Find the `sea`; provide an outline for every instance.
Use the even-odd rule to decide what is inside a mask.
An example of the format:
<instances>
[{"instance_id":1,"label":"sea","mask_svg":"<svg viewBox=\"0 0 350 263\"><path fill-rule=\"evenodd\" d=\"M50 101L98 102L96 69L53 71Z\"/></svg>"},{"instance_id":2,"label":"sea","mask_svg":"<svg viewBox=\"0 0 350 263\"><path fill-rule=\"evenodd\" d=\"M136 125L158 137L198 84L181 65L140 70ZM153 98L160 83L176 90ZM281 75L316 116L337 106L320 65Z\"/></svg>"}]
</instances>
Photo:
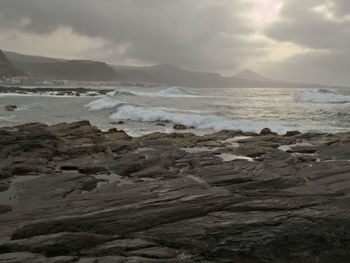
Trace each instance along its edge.
<instances>
[{"instance_id":1,"label":"sea","mask_svg":"<svg viewBox=\"0 0 350 263\"><path fill-rule=\"evenodd\" d=\"M223 130L239 130L257 132L266 127L282 135L287 131L296 130L303 132L319 132L336 133L350 131L350 89L344 88L317 89L297 88L197 88L171 87L125 87L116 85L89 87L95 89L109 89L114 90L105 95L89 96L74 96L70 95L60 96L53 92L48 92L40 94L18 94L14 93L0 94L0 126L4 127L36 122L51 124L88 120L102 130L113 128L124 130L131 136L137 136L157 132L172 133L174 124L182 124L190 128L181 132L190 132L201 135ZM18 109L12 112L8 112L3 108L9 104L17 105ZM77 88L73 84L70 88Z\"/></svg>"}]
</instances>

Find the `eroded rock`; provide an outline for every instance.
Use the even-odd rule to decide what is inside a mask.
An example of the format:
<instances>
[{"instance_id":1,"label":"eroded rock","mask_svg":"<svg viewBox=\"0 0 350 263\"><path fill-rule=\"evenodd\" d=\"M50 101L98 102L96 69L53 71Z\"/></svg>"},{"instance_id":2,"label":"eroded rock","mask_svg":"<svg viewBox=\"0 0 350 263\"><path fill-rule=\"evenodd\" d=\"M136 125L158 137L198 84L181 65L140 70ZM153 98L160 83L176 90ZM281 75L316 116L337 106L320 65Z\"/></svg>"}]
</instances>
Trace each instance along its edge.
<instances>
[{"instance_id":1,"label":"eroded rock","mask_svg":"<svg viewBox=\"0 0 350 263\"><path fill-rule=\"evenodd\" d=\"M117 129L102 132L87 121L49 126L40 124L29 124L8 128L0 128L0 178L10 178L15 175L27 176L31 174L39 174L37 178L18 184L18 199L10 212L2 213L0 219L0 262L97 262L233 262L288 262L325 263L346 262L350 257L350 214L349 210L350 192L350 133L328 134L289 132L284 137L267 130L261 135L239 131L223 131L203 136L197 136L191 133L171 134L156 133L134 138ZM0 185L5 192L11 186L11 180L4 179ZM10 209L0 203L0 208ZM99 178L106 178L102 185ZM225 159L224 155L235 157Z\"/></svg>"}]
</instances>

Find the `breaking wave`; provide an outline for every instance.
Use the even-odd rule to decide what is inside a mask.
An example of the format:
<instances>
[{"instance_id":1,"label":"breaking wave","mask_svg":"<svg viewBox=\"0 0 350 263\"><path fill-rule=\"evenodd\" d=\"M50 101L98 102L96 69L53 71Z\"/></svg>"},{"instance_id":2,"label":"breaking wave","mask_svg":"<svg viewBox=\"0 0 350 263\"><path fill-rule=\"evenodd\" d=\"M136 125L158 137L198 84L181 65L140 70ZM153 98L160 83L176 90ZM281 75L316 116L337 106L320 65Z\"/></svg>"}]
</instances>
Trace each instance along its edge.
<instances>
[{"instance_id":1,"label":"breaking wave","mask_svg":"<svg viewBox=\"0 0 350 263\"><path fill-rule=\"evenodd\" d=\"M95 110L93 111L100 110L101 110L113 108L119 105L123 104L123 102L118 101L106 96L96 100L92 101L85 105L84 106L88 108L90 109L88 110Z\"/></svg>"},{"instance_id":2,"label":"breaking wave","mask_svg":"<svg viewBox=\"0 0 350 263\"><path fill-rule=\"evenodd\" d=\"M337 93L335 93L331 91L323 89L321 89L317 91L308 91L310 90L298 92L295 96L295 101L300 102L324 103L346 103L350 102L350 96L345 95Z\"/></svg>"},{"instance_id":3,"label":"breaking wave","mask_svg":"<svg viewBox=\"0 0 350 263\"><path fill-rule=\"evenodd\" d=\"M118 90L114 92L114 96L123 95L128 96L132 96L151 97L196 97L196 95L182 88L177 87L173 87L167 89L156 92L143 92L124 90Z\"/></svg>"},{"instance_id":4,"label":"breaking wave","mask_svg":"<svg viewBox=\"0 0 350 263\"><path fill-rule=\"evenodd\" d=\"M282 134L288 131L297 129L301 131L319 131L320 129L316 127L310 127L304 126L302 127L291 124L285 124L270 122L261 122L252 120L232 119L210 115L190 114L170 112L155 108L151 108L131 105L124 105L119 107L117 112L111 115L111 119L119 119L143 122L168 122L176 124L181 124L201 129L226 130L235 130L239 129L245 131L260 132L262 128L268 127L272 130L280 134Z\"/></svg>"}]
</instances>

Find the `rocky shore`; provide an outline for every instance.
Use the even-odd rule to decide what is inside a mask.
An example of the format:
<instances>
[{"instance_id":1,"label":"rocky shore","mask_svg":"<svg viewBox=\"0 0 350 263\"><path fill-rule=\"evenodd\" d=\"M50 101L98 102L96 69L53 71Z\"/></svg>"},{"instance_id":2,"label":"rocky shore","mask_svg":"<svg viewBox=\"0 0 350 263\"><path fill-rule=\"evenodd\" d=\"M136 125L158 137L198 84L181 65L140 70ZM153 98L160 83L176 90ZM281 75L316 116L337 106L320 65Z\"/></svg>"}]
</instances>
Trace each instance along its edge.
<instances>
[{"instance_id":1,"label":"rocky shore","mask_svg":"<svg viewBox=\"0 0 350 263\"><path fill-rule=\"evenodd\" d=\"M63 86L62 88L56 87L34 87L30 88L22 87L8 87L0 86L0 94L12 93L23 94L51 94L53 93L58 96L77 96L84 95L88 96L105 95L109 92L110 92L114 91L111 89L102 89L84 88L78 87L74 88L70 87L64 88Z\"/></svg>"},{"instance_id":2,"label":"rocky shore","mask_svg":"<svg viewBox=\"0 0 350 263\"><path fill-rule=\"evenodd\" d=\"M225 131L203 136L197 136L190 133L152 134L134 138L117 129L102 132L87 121L49 126L42 124L30 124L0 129L0 262L72 262L89 263L95 262L231 262L248 263L259 262L298 263L319 262L323 263L348 262L350 254L350 133L334 134L325 134L290 132L283 136L272 133L266 128L261 134L247 133L240 131Z\"/></svg>"}]
</instances>

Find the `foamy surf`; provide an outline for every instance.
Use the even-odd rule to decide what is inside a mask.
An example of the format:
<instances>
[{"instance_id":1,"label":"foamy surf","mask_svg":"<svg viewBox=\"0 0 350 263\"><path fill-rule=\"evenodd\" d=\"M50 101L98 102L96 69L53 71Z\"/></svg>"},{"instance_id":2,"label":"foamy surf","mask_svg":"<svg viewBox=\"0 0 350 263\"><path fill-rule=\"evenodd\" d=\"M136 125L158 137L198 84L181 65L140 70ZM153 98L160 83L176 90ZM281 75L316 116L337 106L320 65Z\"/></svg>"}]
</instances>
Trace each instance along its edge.
<instances>
[{"instance_id":1,"label":"foamy surf","mask_svg":"<svg viewBox=\"0 0 350 263\"><path fill-rule=\"evenodd\" d=\"M115 107L121 104L123 104L123 102L115 100L110 97L107 96L90 102L83 106L89 108L89 110L97 111L98 110L110 109Z\"/></svg>"},{"instance_id":2,"label":"foamy surf","mask_svg":"<svg viewBox=\"0 0 350 263\"><path fill-rule=\"evenodd\" d=\"M308 91L304 91L298 92L295 96L295 101L298 102L303 102L322 103L346 103L350 102L350 96L345 95L333 92L326 90L311 91L307 90Z\"/></svg>"},{"instance_id":3,"label":"foamy surf","mask_svg":"<svg viewBox=\"0 0 350 263\"><path fill-rule=\"evenodd\" d=\"M190 92L182 88L177 87L173 87L171 88L167 88L167 89L156 92L142 92L138 91L122 90L117 90L114 92L114 96L120 96L122 95L127 96L131 96L150 97L197 97L197 95Z\"/></svg>"},{"instance_id":4,"label":"foamy surf","mask_svg":"<svg viewBox=\"0 0 350 263\"><path fill-rule=\"evenodd\" d=\"M110 116L113 119L118 119L142 122L169 122L175 124L182 124L188 126L192 126L199 129L220 130L235 130L239 129L244 131L259 132L264 128L268 127L272 130L280 134L283 134L290 130L311 131L316 131L325 130L323 131L335 130L331 127L325 127L301 126L290 124L286 124L271 122L265 122L241 119L232 119L211 115L189 114L170 112L159 109L129 105L124 105L118 108L118 111Z\"/></svg>"}]
</instances>

